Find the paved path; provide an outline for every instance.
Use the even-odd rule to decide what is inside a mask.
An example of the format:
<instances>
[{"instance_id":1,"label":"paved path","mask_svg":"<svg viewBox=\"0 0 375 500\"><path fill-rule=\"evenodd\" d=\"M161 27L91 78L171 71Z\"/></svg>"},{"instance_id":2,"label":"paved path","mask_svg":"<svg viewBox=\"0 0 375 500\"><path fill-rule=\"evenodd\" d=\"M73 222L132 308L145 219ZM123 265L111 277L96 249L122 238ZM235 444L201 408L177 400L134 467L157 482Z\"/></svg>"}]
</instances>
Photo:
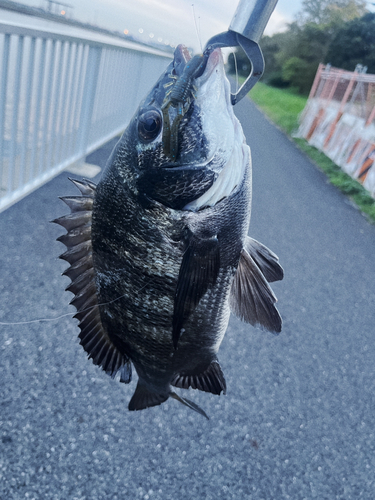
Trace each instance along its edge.
<instances>
[{"instance_id":1,"label":"paved path","mask_svg":"<svg viewBox=\"0 0 375 500\"><path fill-rule=\"evenodd\" d=\"M89 362L77 341L76 321L67 316L55 321L0 327L0 499L66 500L181 499L252 499L256 500L303 499L374 499L375 486L375 291L375 227L369 224L282 133L272 126L247 99L236 107L254 154L254 192L251 234L276 251L285 269L285 281L274 285L284 323L283 333L276 337L243 324L233 317L219 354L228 384L228 395L220 397L194 392L191 396L212 418L207 421L173 401L143 412L129 413L126 406L136 385L117 384ZM66 264L56 259L64 247L54 240L62 231L47 221L67 212L57 196L76 192L64 173L0 215L0 322L55 317L74 310L67 305L69 294L63 291L69 280L60 276ZM109 153L108 149L88 161L102 163Z\"/></svg>"}]
</instances>

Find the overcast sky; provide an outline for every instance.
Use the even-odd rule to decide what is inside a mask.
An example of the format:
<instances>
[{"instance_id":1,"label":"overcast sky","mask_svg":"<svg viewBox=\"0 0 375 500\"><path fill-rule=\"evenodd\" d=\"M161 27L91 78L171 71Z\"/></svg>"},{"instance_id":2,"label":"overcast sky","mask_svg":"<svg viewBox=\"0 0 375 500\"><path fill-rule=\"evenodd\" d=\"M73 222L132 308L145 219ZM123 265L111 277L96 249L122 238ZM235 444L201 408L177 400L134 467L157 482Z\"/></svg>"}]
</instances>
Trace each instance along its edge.
<instances>
[{"instance_id":1,"label":"overcast sky","mask_svg":"<svg viewBox=\"0 0 375 500\"><path fill-rule=\"evenodd\" d=\"M200 42L203 47L211 36L227 30L239 0L61 0L61 4L70 4L74 8L67 8L67 15L75 19L110 29L121 31L128 30L129 34L139 38L144 41L151 38L170 44L183 43L199 51ZM279 0L266 29L265 34L272 34L285 28L287 23L294 20L302 5L302 0ZM23 3L34 6L47 8L48 0L17 0ZM199 38L195 26L194 17L198 26ZM371 10L375 10L369 2L368 6ZM192 4L194 4L194 16Z\"/></svg>"},{"instance_id":2,"label":"overcast sky","mask_svg":"<svg viewBox=\"0 0 375 500\"><path fill-rule=\"evenodd\" d=\"M175 44L182 43L199 50L199 40L195 26L192 3L194 6L195 15L202 46L212 36L227 29L239 1L227 0L71 0L61 0L61 4L69 4L75 7L66 9L68 15L78 20L92 23L107 28L121 31L128 30L130 34L144 40L152 38ZM301 7L302 0L279 0L279 1L266 29L266 33L271 34L284 28L286 23L292 21ZM18 0L24 4L47 8L47 0Z\"/></svg>"}]
</instances>

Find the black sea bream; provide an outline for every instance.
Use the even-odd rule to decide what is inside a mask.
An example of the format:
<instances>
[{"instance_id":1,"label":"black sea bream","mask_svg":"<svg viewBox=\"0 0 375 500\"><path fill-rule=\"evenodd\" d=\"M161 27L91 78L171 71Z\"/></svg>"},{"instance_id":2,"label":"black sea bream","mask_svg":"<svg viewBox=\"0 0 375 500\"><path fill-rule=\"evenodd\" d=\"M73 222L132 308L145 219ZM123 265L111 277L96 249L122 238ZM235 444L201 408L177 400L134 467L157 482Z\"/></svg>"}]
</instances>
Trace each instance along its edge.
<instances>
[{"instance_id":1,"label":"black sea bream","mask_svg":"<svg viewBox=\"0 0 375 500\"><path fill-rule=\"evenodd\" d=\"M185 46L178 46L172 62L141 105L112 153L98 186L88 181L73 181L83 196L63 197L72 213L55 221L69 232L58 239L68 247L61 257L71 265L64 273L73 280L68 290L76 294L71 303L77 308L82 346L93 361L113 377L119 372L121 381L127 383L131 380L131 363L138 374L138 384L129 405L131 411L161 404L171 396L203 414L197 405L177 395L170 386L197 389L215 394L226 393L225 379L217 358L218 350L226 330L231 311L246 322L277 332L281 331L281 319L275 305L276 299L267 283L282 278L283 274L276 255L258 242L248 237L251 197L251 157L240 124L234 113L220 48L213 51L200 71L195 71L193 79L189 64L193 62ZM180 99L171 103L171 91L175 88ZM191 79L184 83L187 74Z\"/></svg>"}]
</instances>

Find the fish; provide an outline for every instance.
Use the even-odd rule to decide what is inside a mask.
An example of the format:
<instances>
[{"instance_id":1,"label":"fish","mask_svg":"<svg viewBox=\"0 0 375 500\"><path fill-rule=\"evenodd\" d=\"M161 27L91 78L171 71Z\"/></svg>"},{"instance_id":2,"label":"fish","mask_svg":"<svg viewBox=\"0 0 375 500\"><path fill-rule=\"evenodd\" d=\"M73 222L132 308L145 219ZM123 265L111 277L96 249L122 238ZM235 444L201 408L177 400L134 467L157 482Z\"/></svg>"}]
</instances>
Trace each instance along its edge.
<instances>
[{"instance_id":1,"label":"fish","mask_svg":"<svg viewBox=\"0 0 375 500\"><path fill-rule=\"evenodd\" d=\"M120 382L127 384L131 381L133 367L138 375L137 385L127 407L133 411L160 405L171 397L208 418L207 414L192 401L176 393L174 388L199 390L217 395L226 394L226 381L218 359L218 351L226 331L231 312L245 322L277 334L281 331L282 319L275 305L277 300L269 284L283 278L284 273L276 254L248 235L250 221L252 189L251 176L251 155L240 124L234 113L221 50L192 57L185 46L178 45L173 59L137 110L111 154L98 185L88 180L72 180L80 195L61 197L71 212L53 221L68 231L57 239L67 247L60 257L70 265L63 273L72 280L67 290L75 294L71 302L77 310L80 343L90 359L114 379L118 373Z\"/></svg>"}]
</instances>

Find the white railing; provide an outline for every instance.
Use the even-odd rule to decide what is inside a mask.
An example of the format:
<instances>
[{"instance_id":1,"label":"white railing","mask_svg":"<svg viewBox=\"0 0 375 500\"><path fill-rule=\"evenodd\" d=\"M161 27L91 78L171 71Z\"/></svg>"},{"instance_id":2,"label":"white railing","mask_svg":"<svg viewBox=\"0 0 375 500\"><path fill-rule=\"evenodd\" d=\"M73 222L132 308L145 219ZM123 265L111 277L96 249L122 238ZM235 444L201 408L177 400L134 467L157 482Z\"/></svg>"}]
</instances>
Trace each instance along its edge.
<instances>
[{"instance_id":1,"label":"white railing","mask_svg":"<svg viewBox=\"0 0 375 500\"><path fill-rule=\"evenodd\" d=\"M170 61L171 54L131 42L88 32L87 38L73 36L0 23L0 211L21 198L123 131L141 100L147 93Z\"/></svg>"}]
</instances>

